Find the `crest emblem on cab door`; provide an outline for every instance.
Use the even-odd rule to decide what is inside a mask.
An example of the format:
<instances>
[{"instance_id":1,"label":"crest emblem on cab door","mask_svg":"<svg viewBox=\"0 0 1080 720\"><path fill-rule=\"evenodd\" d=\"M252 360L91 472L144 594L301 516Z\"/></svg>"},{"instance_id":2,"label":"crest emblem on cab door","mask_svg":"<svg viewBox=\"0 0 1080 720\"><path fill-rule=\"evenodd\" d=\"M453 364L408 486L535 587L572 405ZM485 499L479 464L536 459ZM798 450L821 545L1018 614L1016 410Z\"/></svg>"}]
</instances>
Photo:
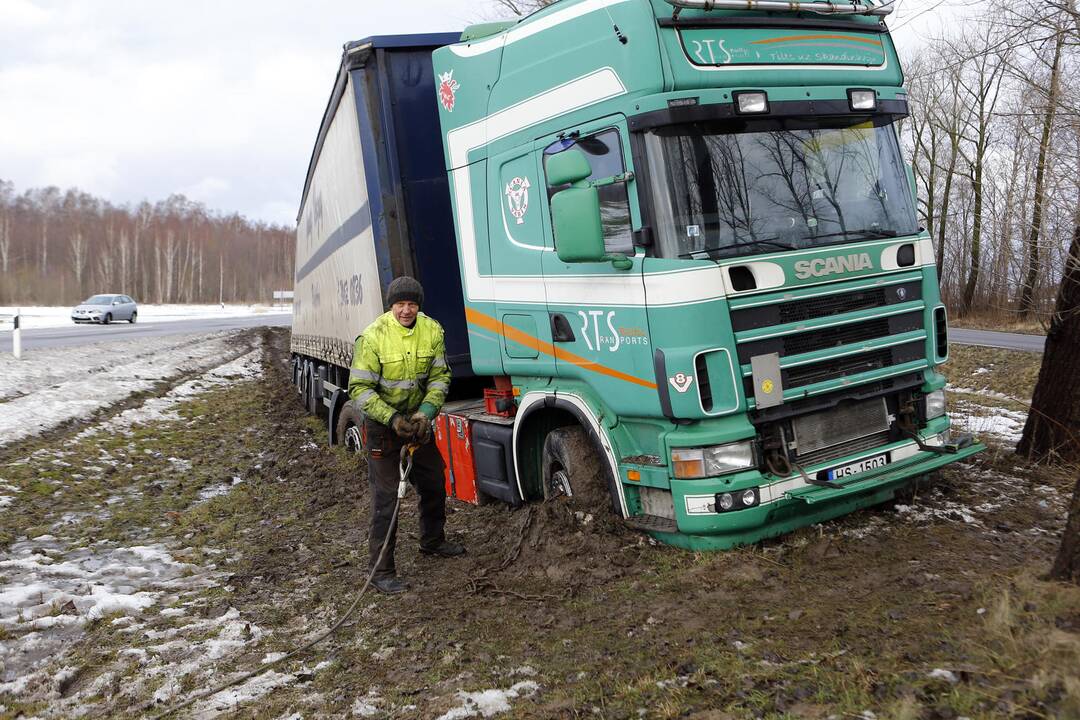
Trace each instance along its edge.
<instances>
[{"instance_id":1,"label":"crest emblem on cab door","mask_svg":"<svg viewBox=\"0 0 1080 720\"><path fill-rule=\"evenodd\" d=\"M440 82L438 92L440 102L447 112L453 112L456 102L456 92L460 88L460 84L452 78L453 70L447 72L438 74Z\"/></svg>"},{"instance_id":2,"label":"crest emblem on cab door","mask_svg":"<svg viewBox=\"0 0 1080 720\"><path fill-rule=\"evenodd\" d=\"M515 177L507 184L505 192L510 213L516 220L516 224L524 224L524 217L528 209L529 199L528 193L531 183L527 177Z\"/></svg>"}]
</instances>

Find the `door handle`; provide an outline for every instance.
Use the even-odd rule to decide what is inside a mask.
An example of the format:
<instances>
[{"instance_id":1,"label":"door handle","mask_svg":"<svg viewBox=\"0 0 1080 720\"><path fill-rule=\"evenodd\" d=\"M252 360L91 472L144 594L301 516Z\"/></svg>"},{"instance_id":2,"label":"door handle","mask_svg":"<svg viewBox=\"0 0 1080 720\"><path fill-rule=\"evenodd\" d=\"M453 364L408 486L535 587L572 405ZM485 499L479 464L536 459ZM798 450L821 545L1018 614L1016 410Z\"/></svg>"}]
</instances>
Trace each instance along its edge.
<instances>
[{"instance_id":1,"label":"door handle","mask_svg":"<svg viewBox=\"0 0 1080 720\"><path fill-rule=\"evenodd\" d=\"M553 342L575 342L576 338L572 328L566 316L561 313L550 313L551 328L552 332Z\"/></svg>"}]
</instances>

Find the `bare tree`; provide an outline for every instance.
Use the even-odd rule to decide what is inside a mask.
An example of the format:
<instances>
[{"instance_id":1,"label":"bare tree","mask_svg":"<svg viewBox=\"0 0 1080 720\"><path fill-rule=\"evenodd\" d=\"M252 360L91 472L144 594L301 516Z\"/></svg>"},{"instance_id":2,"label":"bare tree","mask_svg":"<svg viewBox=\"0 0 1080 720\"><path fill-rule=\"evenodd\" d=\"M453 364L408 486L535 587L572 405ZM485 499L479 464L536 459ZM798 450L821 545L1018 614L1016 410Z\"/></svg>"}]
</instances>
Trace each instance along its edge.
<instances>
[{"instance_id":1,"label":"bare tree","mask_svg":"<svg viewBox=\"0 0 1080 720\"><path fill-rule=\"evenodd\" d=\"M524 16L550 5L558 0L494 0L494 4L498 10L505 11L517 16Z\"/></svg>"},{"instance_id":2,"label":"bare tree","mask_svg":"<svg viewBox=\"0 0 1080 720\"><path fill-rule=\"evenodd\" d=\"M1049 69L1049 88L1042 120L1042 126L1034 179L1034 200L1031 224L1027 240L1027 265L1018 305L1018 312L1021 317L1026 317L1035 311L1035 288L1038 281L1040 263L1039 259L1040 251L1039 244L1044 218L1044 206L1046 199L1046 167L1050 151L1051 134L1058 108L1058 100L1061 77L1062 52L1066 35L1059 27L1053 40L1054 49ZM1032 90L1036 89L1038 83L1029 83Z\"/></svg>"}]
</instances>

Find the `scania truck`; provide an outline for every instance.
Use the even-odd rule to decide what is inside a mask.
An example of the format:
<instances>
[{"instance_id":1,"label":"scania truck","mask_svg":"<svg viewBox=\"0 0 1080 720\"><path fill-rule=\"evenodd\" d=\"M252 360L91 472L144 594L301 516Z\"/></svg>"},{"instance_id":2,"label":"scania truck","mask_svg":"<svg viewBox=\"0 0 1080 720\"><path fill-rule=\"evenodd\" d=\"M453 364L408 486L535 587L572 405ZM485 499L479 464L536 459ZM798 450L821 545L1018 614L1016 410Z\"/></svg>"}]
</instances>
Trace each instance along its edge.
<instances>
[{"instance_id":1,"label":"scania truck","mask_svg":"<svg viewBox=\"0 0 1080 720\"><path fill-rule=\"evenodd\" d=\"M909 111L896 51L883 20L891 7L864 0L843 3L717 0L562 0L517 22L475 26L463 34L375 37L347 45L309 167L299 216L293 343L294 380L310 409L326 417L331 442L357 448L359 414L346 395L353 340L383 309L382 294L394 275L412 274L426 286L426 312L444 324L457 397L435 421L451 495L473 502L492 497L515 503L600 489L625 522L667 543L695 550L732 548L888 500L916 479L983 449L977 441L951 435L939 365L948 358L948 333L930 238L918 224L913 176L903 160L896 125Z\"/></svg>"}]
</instances>

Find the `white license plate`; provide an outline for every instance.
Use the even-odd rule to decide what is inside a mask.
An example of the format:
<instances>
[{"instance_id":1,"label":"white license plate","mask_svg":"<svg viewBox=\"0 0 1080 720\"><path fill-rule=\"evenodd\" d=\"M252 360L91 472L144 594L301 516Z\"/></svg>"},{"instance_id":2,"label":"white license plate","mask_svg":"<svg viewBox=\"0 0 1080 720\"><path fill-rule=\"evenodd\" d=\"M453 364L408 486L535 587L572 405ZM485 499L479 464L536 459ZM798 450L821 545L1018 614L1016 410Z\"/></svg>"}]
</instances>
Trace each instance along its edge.
<instances>
[{"instance_id":1,"label":"white license plate","mask_svg":"<svg viewBox=\"0 0 1080 720\"><path fill-rule=\"evenodd\" d=\"M828 471L828 479L831 481L847 477L878 468L883 467L889 463L888 453L866 458L857 462L838 467Z\"/></svg>"}]
</instances>

